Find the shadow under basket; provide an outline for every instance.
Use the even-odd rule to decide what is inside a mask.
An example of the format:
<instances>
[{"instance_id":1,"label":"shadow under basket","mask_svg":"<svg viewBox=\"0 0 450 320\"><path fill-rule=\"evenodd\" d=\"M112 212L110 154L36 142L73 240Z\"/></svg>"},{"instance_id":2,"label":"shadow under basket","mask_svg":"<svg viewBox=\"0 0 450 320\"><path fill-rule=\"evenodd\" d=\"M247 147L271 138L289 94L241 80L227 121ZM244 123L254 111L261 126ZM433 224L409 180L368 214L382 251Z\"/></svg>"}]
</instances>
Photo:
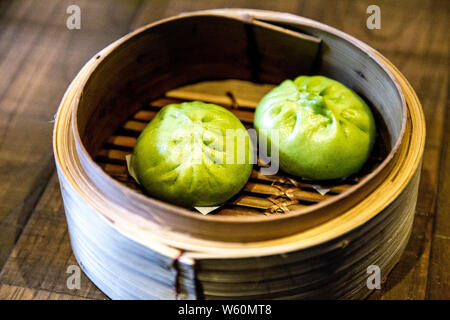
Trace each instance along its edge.
<instances>
[{"instance_id":1,"label":"shadow under basket","mask_svg":"<svg viewBox=\"0 0 450 320\"><path fill-rule=\"evenodd\" d=\"M73 250L82 268L95 284L111 298L167 299L363 298L370 292L366 284L367 266L378 265L384 279L399 259L409 238L414 214L425 135L425 126L420 104L411 86L393 65L376 51L345 33L311 20L284 13L244 9L222 9L183 14L148 25L120 39L97 54L83 68L67 90L57 116L54 135L54 150ZM222 105L235 114L248 129L252 127L254 110L261 97L284 79L292 79L301 74L321 74L342 82L364 98L375 114L378 133L372 156L360 172L343 180L316 183L280 173L269 177L260 173L261 162L255 165L250 179L241 192L217 210L207 215L172 205L146 195L128 174L124 156L131 153L139 134L162 107L168 104L196 100Z\"/></svg>"}]
</instances>

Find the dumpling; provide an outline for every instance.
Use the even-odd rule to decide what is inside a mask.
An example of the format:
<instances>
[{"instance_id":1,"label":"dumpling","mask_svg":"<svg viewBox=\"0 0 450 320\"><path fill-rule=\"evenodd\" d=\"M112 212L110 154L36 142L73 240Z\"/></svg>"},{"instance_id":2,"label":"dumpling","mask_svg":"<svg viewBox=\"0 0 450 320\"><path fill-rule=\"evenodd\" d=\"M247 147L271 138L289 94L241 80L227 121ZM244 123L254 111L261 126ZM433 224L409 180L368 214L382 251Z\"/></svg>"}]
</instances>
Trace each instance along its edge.
<instances>
[{"instance_id":1,"label":"dumpling","mask_svg":"<svg viewBox=\"0 0 450 320\"><path fill-rule=\"evenodd\" d=\"M376 130L373 115L367 104L353 91L337 81L321 76L300 76L294 80L286 80L269 92L259 103L255 112L254 125L259 134L259 138L265 139L266 143L279 153L279 165L282 170L293 175L316 180L335 179L345 177L359 171L370 155L374 143ZM278 138L275 142L273 131L277 130Z\"/></svg>"},{"instance_id":2,"label":"dumpling","mask_svg":"<svg viewBox=\"0 0 450 320\"><path fill-rule=\"evenodd\" d=\"M149 195L171 203L186 207L221 205L241 190L248 180L252 170L254 159L252 142L246 129L237 117L226 109L217 105L195 101L178 104L170 104L161 109L140 135L135 146L131 161L131 165L138 181Z\"/></svg>"}]
</instances>

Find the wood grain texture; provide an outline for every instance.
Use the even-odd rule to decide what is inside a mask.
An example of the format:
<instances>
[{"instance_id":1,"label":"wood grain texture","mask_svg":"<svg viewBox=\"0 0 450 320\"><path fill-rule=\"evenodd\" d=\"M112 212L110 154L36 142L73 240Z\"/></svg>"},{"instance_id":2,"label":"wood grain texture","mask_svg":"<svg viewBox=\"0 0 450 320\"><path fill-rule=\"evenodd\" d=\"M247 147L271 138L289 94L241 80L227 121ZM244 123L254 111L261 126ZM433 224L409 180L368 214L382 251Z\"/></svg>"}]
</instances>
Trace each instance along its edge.
<instances>
[{"instance_id":1,"label":"wood grain texture","mask_svg":"<svg viewBox=\"0 0 450 320\"><path fill-rule=\"evenodd\" d=\"M83 32L76 30L72 31L66 28L66 2L54 0L42 1L20 0L11 2L4 10L0 20L0 74L0 183L0 267L3 265L41 195L53 171L53 158L51 149L52 121L61 97L74 75L91 55L128 31L128 25L132 20L138 7L139 1L130 1L123 3L109 2L101 3L89 1L74 1L73 4L79 4L85 14L82 21Z\"/></svg>"},{"instance_id":2,"label":"wood grain texture","mask_svg":"<svg viewBox=\"0 0 450 320\"><path fill-rule=\"evenodd\" d=\"M430 266L428 276L427 299L450 299L450 208L450 130L446 129L445 136L443 142L443 148L441 156L440 177L437 208L435 217L431 250ZM446 123L450 123L450 113L447 108ZM447 107L449 104L449 99L447 95Z\"/></svg>"},{"instance_id":3,"label":"wood grain texture","mask_svg":"<svg viewBox=\"0 0 450 320\"><path fill-rule=\"evenodd\" d=\"M2 75L0 82L0 270L4 264L40 198L54 170L51 143L51 138L53 125L52 121L63 93L74 76L85 62L97 51L127 32L141 1L112 2L73 1L72 4L78 4L87 15L83 15L82 26L86 32L67 30L66 25L66 2L54 0L40 1L20 0L12 2L2 2L0 13L0 71ZM38 277L47 270L38 268L42 272L35 275L37 284L43 280ZM24 257L23 266L29 265L31 257ZM19 282L24 279L19 272L16 276ZM38 231L51 233L51 228ZM66 253L70 253L70 246L66 246Z\"/></svg>"},{"instance_id":4,"label":"wood grain texture","mask_svg":"<svg viewBox=\"0 0 450 320\"><path fill-rule=\"evenodd\" d=\"M25 287L14 286L2 284L0 287L0 299L5 300L88 300L77 296L76 296L49 291L32 289Z\"/></svg>"},{"instance_id":5,"label":"wood grain texture","mask_svg":"<svg viewBox=\"0 0 450 320\"><path fill-rule=\"evenodd\" d=\"M412 236L402 259L390 276L390 280L383 289L375 294L372 298L395 299L424 299L433 295L427 294L427 287L432 283L436 284L439 278L445 278L449 271L447 262L447 272L443 269L432 268L430 263L434 228L440 215L448 214L449 206L437 212L438 189L439 181L445 181L441 167L450 160L441 158L443 147L442 143L446 125L448 125L445 114L448 108L449 64L449 33L443 30L449 30L449 3L445 1L416 1L392 1L388 2L374 1L358 1L359 10L364 10L370 4L378 4L382 12L382 30L372 31L365 28L351 28L349 21L345 19L336 22L336 26L353 35L377 49L393 62L408 79L416 90L422 104L427 124L427 137L416 216ZM441 250L446 247L441 247L436 253L440 255L440 264L450 260L447 252ZM442 287L441 297L450 295L447 281L447 288ZM339 10L347 10L350 5L342 6ZM413 10L417 14L411 15L409 10Z\"/></svg>"},{"instance_id":6,"label":"wood grain texture","mask_svg":"<svg viewBox=\"0 0 450 320\"><path fill-rule=\"evenodd\" d=\"M72 274L66 272L68 267L77 264L71 250L69 236L57 179L56 175L53 175L42 197L39 201L20 238L1 273L0 280L0 296L9 294L13 297L24 299L33 298L43 299L46 292L51 293L48 298L55 298L59 296L69 298L104 299L104 295L95 287L83 273L80 282L80 289L71 290L66 286L67 278Z\"/></svg>"},{"instance_id":7,"label":"wood grain texture","mask_svg":"<svg viewBox=\"0 0 450 320\"><path fill-rule=\"evenodd\" d=\"M445 154L443 138L450 121L445 115L448 104L449 39L450 3L445 0L403 0L389 1L363 0L259 1L222 0L206 1L189 0L121 1L70 1L81 6L83 14L82 30L70 31L65 28L65 2L54 0L39 1L17 0L0 2L0 105L0 267L9 255L31 214L36 215L35 206L53 171L50 140L52 125L48 123L52 118L64 90L84 62L98 50L132 29L179 12L219 7L248 7L291 12L326 23L352 35L372 46L390 59L410 81L420 97L426 117L428 133L419 194L418 208L411 239L403 256L382 291L372 295L373 299L450 298L448 273L449 267L449 205L448 201L450 161L448 141ZM23 276L12 271L32 263L32 255L11 266L9 261L0 277L1 284L6 270L10 284L2 284L0 291L0 297L17 299L26 297L59 298L54 295L40 295L33 289L21 286ZM365 9L371 4L379 4L382 12L382 30L367 30ZM44 193L44 197L59 197L58 187L48 187ZM35 281L43 281L45 275L41 272L39 277ZM64 250L70 252L70 247L64 246ZM64 274L66 265L60 272Z\"/></svg>"}]
</instances>

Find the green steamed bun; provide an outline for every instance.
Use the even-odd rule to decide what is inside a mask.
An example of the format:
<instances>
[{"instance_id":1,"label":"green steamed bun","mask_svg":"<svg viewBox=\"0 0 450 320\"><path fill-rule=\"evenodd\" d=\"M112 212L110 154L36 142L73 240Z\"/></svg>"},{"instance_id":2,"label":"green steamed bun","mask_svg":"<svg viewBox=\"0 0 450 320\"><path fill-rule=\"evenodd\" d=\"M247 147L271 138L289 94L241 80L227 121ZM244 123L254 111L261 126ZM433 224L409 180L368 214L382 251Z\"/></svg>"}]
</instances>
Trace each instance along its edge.
<instances>
[{"instance_id":1,"label":"green steamed bun","mask_svg":"<svg viewBox=\"0 0 450 320\"><path fill-rule=\"evenodd\" d=\"M255 113L254 126L259 133L259 137L263 136L269 146L273 143L272 148L279 151L279 165L282 170L293 175L316 180L336 179L348 176L360 170L370 154L374 143L375 135L375 122L370 109L364 101L354 92L337 81L321 76L300 76L294 80L286 80L267 94L259 103ZM279 139L274 141L271 129L278 129Z\"/></svg>"},{"instance_id":2,"label":"green steamed bun","mask_svg":"<svg viewBox=\"0 0 450 320\"><path fill-rule=\"evenodd\" d=\"M138 181L150 195L165 201L185 207L204 206L212 206L224 203L241 190L248 180L252 170L253 156L253 146L247 131L238 118L228 110L217 105L195 101L179 104L170 104L161 109L140 135L135 146L131 161L131 166Z\"/></svg>"}]
</instances>

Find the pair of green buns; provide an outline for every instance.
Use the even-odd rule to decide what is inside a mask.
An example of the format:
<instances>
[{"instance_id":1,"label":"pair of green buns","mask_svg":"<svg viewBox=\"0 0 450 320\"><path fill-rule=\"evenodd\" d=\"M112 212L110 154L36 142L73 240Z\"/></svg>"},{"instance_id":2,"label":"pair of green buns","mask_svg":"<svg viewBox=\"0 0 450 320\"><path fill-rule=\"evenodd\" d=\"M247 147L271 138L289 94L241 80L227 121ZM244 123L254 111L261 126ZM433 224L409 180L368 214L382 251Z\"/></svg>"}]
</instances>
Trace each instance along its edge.
<instances>
[{"instance_id":1,"label":"pair of green buns","mask_svg":"<svg viewBox=\"0 0 450 320\"><path fill-rule=\"evenodd\" d=\"M186 207L212 206L222 204L239 192L248 181L255 161L252 143L247 131L238 118L225 108L212 104L196 101L165 106L147 126L138 139L131 160L131 166L139 182L150 195L168 202ZM301 76L293 80L286 80L269 92L259 103L255 113L254 124L260 143L264 140L272 152L278 152L279 168L287 173L304 178L316 180L325 180L342 178L359 171L369 156L375 139L375 122L369 107L357 94L337 81L321 76Z\"/></svg>"}]
</instances>

